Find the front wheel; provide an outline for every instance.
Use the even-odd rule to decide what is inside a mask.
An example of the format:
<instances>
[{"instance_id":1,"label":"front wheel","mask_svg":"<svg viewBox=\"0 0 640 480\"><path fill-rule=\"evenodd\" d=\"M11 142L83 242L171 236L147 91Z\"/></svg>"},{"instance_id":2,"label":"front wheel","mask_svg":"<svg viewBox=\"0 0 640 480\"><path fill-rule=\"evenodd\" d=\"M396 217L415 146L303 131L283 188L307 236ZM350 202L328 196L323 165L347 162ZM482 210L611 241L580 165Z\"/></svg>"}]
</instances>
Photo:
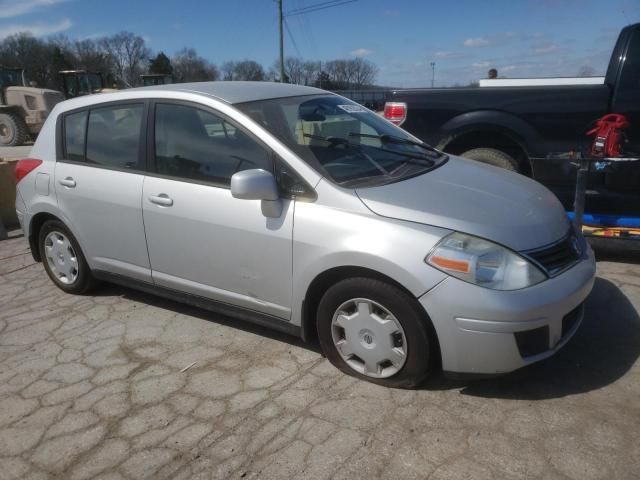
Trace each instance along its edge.
<instances>
[{"instance_id":1,"label":"front wheel","mask_svg":"<svg viewBox=\"0 0 640 480\"><path fill-rule=\"evenodd\" d=\"M345 373L385 386L400 388L415 387L424 381L430 372L430 358L434 350L434 340L427 327L427 319L417 300L396 286L377 279L359 277L342 280L330 288L321 299L317 314L318 337L324 354L331 363Z\"/></svg>"}]
</instances>

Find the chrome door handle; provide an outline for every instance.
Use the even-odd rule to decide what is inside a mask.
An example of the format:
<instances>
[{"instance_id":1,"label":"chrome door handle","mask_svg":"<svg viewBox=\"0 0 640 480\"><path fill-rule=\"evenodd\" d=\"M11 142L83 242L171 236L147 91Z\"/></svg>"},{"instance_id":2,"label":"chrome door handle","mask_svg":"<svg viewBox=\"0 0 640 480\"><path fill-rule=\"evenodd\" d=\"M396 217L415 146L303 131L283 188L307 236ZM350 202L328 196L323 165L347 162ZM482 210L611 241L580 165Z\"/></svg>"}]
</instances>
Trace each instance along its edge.
<instances>
[{"instance_id":1,"label":"chrome door handle","mask_svg":"<svg viewBox=\"0 0 640 480\"><path fill-rule=\"evenodd\" d=\"M59 184L66 187L70 188L74 188L76 187L76 183L74 179L71 177L67 177L63 179L61 179L59 180Z\"/></svg>"},{"instance_id":2,"label":"chrome door handle","mask_svg":"<svg viewBox=\"0 0 640 480\"><path fill-rule=\"evenodd\" d=\"M173 205L173 201L168 195L164 194L160 194L156 196L150 196L149 199L150 202L158 205L165 206L171 206Z\"/></svg>"}]
</instances>

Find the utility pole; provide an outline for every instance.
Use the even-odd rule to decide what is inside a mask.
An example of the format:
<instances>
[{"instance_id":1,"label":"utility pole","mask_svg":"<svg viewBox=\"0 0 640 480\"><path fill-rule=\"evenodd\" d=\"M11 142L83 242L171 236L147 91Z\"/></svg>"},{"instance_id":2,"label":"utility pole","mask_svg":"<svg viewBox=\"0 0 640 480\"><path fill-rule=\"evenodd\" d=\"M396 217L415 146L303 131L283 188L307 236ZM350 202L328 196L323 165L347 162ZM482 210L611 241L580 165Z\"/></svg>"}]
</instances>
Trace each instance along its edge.
<instances>
[{"instance_id":1,"label":"utility pole","mask_svg":"<svg viewBox=\"0 0 640 480\"><path fill-rule=\"evenodd\" d=\"M434 88L435 72L435 67L436 63L432 61L431 63L430 61L430 65L432 69L432 75L431 84L431 88Z\"/></svg>"},{"instance_id":2,"label":"utility pole","mask_svg":"<svg viewBox=\"0 0 640 480\"><path fill-rule=\"evenodd\" d=\"M284 78L284 54L283 31L283 15L282 0L278 0L278 6L279 28L279 46L280 68L280 82L283 83L285 79Z\"/></svg>"}]
</instances>

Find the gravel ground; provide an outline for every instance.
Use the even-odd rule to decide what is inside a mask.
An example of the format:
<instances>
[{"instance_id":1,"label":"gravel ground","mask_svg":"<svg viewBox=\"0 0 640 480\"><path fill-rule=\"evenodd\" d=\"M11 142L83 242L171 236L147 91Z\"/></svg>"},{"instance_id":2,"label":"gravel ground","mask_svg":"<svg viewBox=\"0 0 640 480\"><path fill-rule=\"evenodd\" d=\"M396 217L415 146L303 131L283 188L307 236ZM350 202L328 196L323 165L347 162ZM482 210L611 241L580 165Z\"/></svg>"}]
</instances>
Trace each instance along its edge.
<instances>
[{"instance_id":1,"label":"gravel ground","mask_svg":"<svg viewBox=\"0 0 640 480\"><path fill-rule=\"evenodd\" d=\"M256 478L353 479L362 478L499 479L629 479L640 478L640 265L618 261L598 262L598 280L587 304L584 325L566 348L549 360L502 377L478 381L455 381L436 376L419 391L388 390L342 375L320 356L316 347L302 344L297 339L123 288L106 285L92 296L67 296L52 285L40 264L34 264L24 239L15 234L0 246L0 479L119 479Z\"/></svg>"}]
</instances>

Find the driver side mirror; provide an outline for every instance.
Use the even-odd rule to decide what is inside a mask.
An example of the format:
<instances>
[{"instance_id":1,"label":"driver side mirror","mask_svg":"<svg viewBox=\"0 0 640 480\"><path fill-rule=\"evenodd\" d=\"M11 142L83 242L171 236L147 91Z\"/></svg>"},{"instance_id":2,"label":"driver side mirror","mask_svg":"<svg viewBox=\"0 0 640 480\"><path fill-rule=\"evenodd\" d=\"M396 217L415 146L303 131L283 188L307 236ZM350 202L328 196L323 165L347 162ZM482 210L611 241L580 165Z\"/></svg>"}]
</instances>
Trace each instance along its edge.
<instances>
[{"instance_id":1,"label":"driver side mirror","mask_svg":"<svg viewBox=\"0 0 640 480\"><path fill-rule=\"evenodd\" d=\"M273 175L265 170L261 169L251 169L235 173L231 178L231 193L234 198L250 200L261 200L261 205L262 213L267 217L271 217L276 218L281 216L282 212L282 202L280 198L277 184Z\"/></svg>"}]
</instances>

